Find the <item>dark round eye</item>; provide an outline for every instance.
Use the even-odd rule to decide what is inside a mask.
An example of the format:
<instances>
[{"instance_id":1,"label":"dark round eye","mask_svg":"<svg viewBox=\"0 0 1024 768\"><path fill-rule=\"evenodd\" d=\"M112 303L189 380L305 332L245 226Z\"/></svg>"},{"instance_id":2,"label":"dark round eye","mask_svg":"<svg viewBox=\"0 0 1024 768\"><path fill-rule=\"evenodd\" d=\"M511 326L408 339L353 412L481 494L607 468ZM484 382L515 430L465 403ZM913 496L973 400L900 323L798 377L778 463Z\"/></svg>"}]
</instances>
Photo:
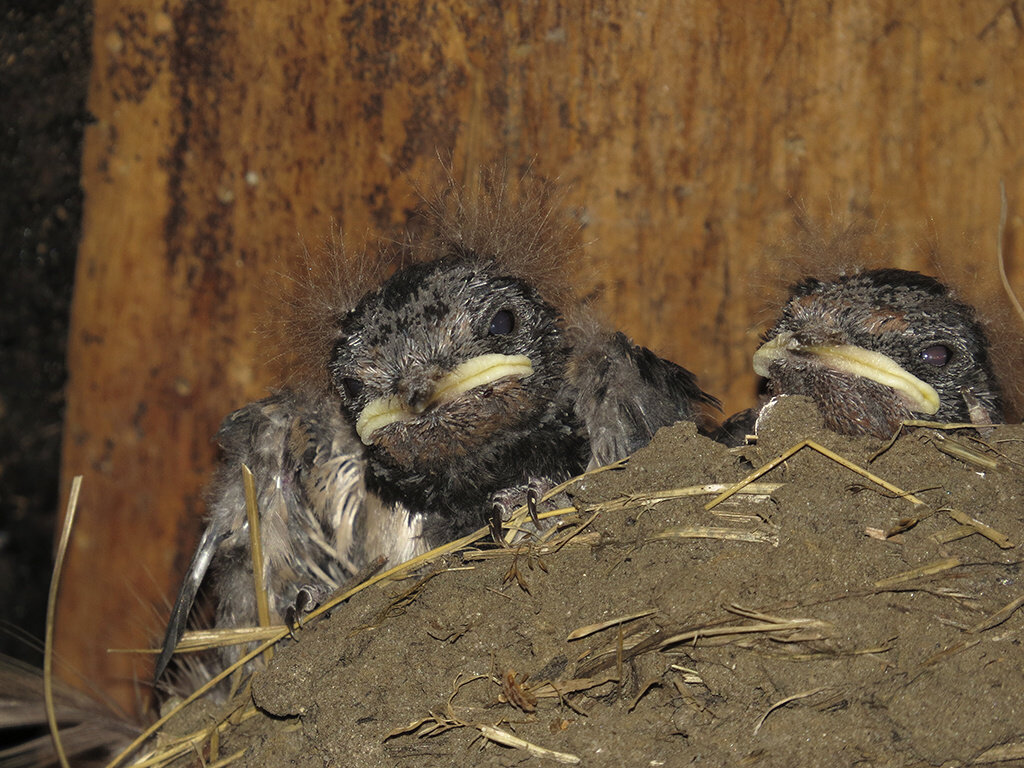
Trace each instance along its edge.
<instances>
[{"instance_id":1,"label":"dark round eye","mask_svg":"<svg viewBox=\"0 0 1024 768\"><path fill-rule=\"evenodd\" d=\"M351 378L343 378L341 381L341 385L349 399L356 399L361 393L364 386L362 382L357 379Z\"/></svg>"},{"instance_id":2,"label":"dark round eye","mask_svg":"<svg viewBox=\"0 0 1024 768\"><path fill-rule=\"evenodd\" d=\"M503 309L499 311L492 317L488 331L490 335L506 335L512 332L515 322L515 318L511 311Z\"/></svg>"},{"instance_id":3,"label":"dark round eye","mask_svg":"<svg viewBox=\"0 0 1024 768\"><path fill-rule=\"evenodd\" d=\"M951 350L944 345L934 345L924 349L921 353L921 359L926 363L935 367L943 367L948 363L952 355Z\"/></svg>"}]
</instances>

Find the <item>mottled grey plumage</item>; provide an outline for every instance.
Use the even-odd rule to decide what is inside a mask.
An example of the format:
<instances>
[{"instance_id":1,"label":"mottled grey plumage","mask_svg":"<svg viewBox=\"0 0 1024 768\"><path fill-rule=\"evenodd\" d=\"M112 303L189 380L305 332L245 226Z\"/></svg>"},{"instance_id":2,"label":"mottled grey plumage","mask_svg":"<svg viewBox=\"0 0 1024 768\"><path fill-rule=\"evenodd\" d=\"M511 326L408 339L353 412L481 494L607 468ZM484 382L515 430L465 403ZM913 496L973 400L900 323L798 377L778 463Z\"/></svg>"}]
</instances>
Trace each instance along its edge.
<instances>
[{"instance_id":1,"label":"mottled grey plumage","mask_svg":"<svg viewBox=\"0 0 1024 768\"><path fill-rule=\"evenodd\" d=\"M827 281L809 278L793 286L790 298L754 358L755 370L767 379L767 390L770 395L799 394L814 398L828 428L846 434L868 434L883 438L890 437L905 419L923 419L941 422L990 423L1003 421L998 383L992 372L985 333L972 308L955 298L943 284L931 277L895 268L862 271ZM743 425L743 417L733 418L733 425Z\"/></svg>"},{"instance_id":2,"label":"mottled grey plumage","mask_svg":"<svg viewBox=\"0 0 1024 768\"><path fill-rule=\"evenodd\" d=\"M212 556L220 625L254 622L254 612L239 465L245 462L254 473L259 490L268 586L278 621L303 584L334 586L379 556L393 565L485 524L494 504L525 488L555 484L592 466L620 459L648 442L658 428L684 419L699 420L702 405L718 403L700 390L692 374L592 321L547 278L563 268L565 255L544 232L551 219L550 209L513 208L492 198L487 217L462 204L435 207L433 226L406 248L415 260L335 314L324 330L331 340L314 344L326 351L331 388L311 394L287 391L233 413L219 434L226 456L214 487L210 522L174 611L161 662L165 662L181 633L207 560Z\"/></svg>"},{"instance_id":3,"label":"mottled grey plumage","mask_svg":"<svg viewBox=\"0 0 1024 768\"><path fill-rule=\"evenodd\" d=\"M216 584L215 624L219 627L254 625L256 612L242 465L253 471L261 523L264 570L272 615L279 624L300 585L339 583L352 568L347 550L352 521L362 496L362 460L358 445L332 403L302 391L286 391L246 406L227 417L217 435L223 457L208 492L209 522L194 555L169 620L165 645L157 663L158 677L165 669L174 645L183 632L197 592L211 563Z\"/></svg>"},{"instance_id":4,"label":"mottled grey plumage","mask_svg":"<svg viewBox=\"0 0 1024 768\"><path fill-rule=\"evenodd\" d=\"M690 372L642 347L636 346L621 332L608 333L595 326L589 329L579 328L569 335L574 339L568 374L575 410L586 425L591 454L589 468L606 465L632 453L649 442L660 427L680 421L693 420L706 427L701 415L702 405L718 408L718 401L700 390L695 377Z\"/></svg>"}]
</instances>

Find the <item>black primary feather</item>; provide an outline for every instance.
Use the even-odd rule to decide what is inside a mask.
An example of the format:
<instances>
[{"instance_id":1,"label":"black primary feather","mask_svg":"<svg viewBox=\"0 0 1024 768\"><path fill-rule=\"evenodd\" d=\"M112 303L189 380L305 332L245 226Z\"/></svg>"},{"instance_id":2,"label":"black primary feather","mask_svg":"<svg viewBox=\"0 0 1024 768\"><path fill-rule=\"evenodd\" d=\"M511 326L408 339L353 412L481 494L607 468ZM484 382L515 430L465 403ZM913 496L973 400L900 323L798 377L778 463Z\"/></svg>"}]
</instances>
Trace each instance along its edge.
<instances>
[{"instance_id":1,"label":"black primary feather","mask_svg":"<svg viewBox=\"0 0 1024 768\"><path fill-rule=\"evenodd\" d=\"M571 229L541 195L511 195L497 187L475 204L449 191L427 208L429 225L405 243L406 266L353 300L347 312L336 311L344 299L327 297L318 303L331 309L310 348L331 351L324 364L333 387L301 393L286 391L231 415L220 433L226 454L214 488L205 547L212 547L219 626L253 622L255 617L239 464L246 463L254 473L259 494L268 588L278 617L306 581L332 588L381 555L392 565L486 524L495 500L530 487L555 484L592 466L613 461L646 444L660 426L700 418L702 407L718 403L699 389L693 374L583 317L565 284L551 281L570 272ZM163 651L167 656L179 638L195 586L203 577L204 551L188 574ZM302 478L317 474L344 481L317 483ZM303 451L298 449L295 432L309 439Z\"/></svg>"}]
</instances>

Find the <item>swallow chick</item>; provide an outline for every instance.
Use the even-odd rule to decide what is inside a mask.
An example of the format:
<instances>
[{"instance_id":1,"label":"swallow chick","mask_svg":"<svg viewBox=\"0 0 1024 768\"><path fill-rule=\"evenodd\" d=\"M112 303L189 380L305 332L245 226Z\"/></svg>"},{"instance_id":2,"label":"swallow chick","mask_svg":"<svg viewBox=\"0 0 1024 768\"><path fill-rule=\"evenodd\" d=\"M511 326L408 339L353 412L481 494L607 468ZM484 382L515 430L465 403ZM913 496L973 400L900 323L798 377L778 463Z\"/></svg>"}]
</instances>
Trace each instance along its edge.
<instances>
[{"instance_id":1,"label":"swallow chick","mask_svg":"<svg viewBox=\"0 0 1024 768\"><path fill-rule=\"evenodd\" d=\"M921 419L947 423L989 424L1004 421L1000 393L991 365L985 332L973 308L957 299L946 286L930 276L898 269L874 269L843 276L830 281L807 278L792 287L790 297L753 358L754 371L765 378L769 395L803 394L815 400L828 428L844 434L890 438L904 420Z\"/></svg>"},{"instance_id":2,"label":"swallow chick","mask_svg":"<svg viewBox=\"0 0 1024 768\"><path fill-rule=\"evenodd\" d=\"M598 323L581 306L564 280L574 248L565 233L574 233L543 195L519 195L513 203L500 184L493 184L469 200L451 190L427 207L426 225L412 231L400 254L403 265L388 278L370 285L339 280L322 287L312 303L324 309L318 322L307 323L302 345L317 362L309 375L327 384L285 389L228 417L220 434L225 456L211 497L209 522L173 610L156 675L161 675L184 628L200 583L210 568L219 625L235 626L255 620L240 467L244 462L254 473L260 503L266 580L278 618L307 583L329 590L380 557L392 566L487 524L495 504L531 496L589 468L622 458L648 443L658 428L683 420L701 420L704 408L718 403L700 389L693 374Z\"/></svg>"}]
</instances>

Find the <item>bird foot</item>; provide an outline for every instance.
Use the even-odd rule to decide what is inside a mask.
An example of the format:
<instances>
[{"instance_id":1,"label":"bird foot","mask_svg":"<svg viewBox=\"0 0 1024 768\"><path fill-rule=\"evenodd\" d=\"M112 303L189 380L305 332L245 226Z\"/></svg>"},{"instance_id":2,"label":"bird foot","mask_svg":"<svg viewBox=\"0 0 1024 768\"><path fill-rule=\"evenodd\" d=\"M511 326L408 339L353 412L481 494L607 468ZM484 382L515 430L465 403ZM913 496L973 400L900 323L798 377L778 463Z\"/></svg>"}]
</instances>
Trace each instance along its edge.
<instances>
[{"instance_id":1,"label":"bird foot","mask_svg":"<svg viewBox=\"0 0 1024 768\"><path fill-rule=\"evenodd\" d=\"M300 587L297 592L294 602L285 611L285 622L291 636L295 640L295 630L301 626L301 620L319 606L331 594L331 590L322 585L307 584Z\"/></svg>"},{"instance_id":2,"label":"bird foot","mask_svg":"<svg viewBox=\"0 0 1024 768\"><path fill-rule=\"evenodd\" d=\"M544 502L539 501L555 486L550 480L534 478L529 481L526 486L504 489L493 494L491 498L491 517L489 521L492 536L496 543L504 544L503 530L505 522L511 519L514 511L525 505L528 509L533 530L525 526L521 531L522 536L543 530L543 526L538 515L538 508L554 508L550 501Z\"/></svg>"}]
</instances>

